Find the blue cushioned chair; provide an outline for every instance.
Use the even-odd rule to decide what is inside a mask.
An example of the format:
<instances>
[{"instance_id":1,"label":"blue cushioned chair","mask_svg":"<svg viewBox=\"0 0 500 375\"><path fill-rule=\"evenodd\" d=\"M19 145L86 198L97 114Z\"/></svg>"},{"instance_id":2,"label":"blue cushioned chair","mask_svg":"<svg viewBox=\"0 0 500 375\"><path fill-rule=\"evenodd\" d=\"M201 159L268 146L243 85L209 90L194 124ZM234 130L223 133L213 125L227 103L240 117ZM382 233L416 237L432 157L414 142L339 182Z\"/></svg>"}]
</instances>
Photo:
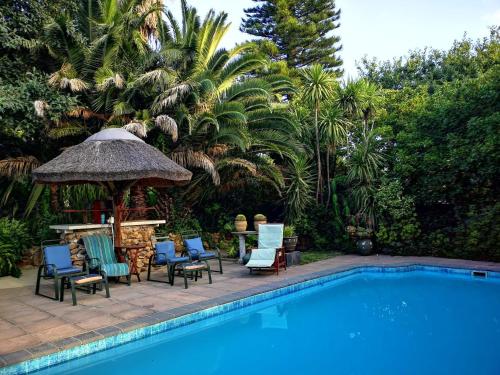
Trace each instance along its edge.
<instances>
[{"instance_id":1,"label":"blue cushioned chair","mask_svg":"<svg viewBox=\"0 0 500 375\"><path fill-rule=\"evenodd\" d=\"M211 270L213 271L223 273L220 251L218 248L211 249L211 251L206 251L203 245L202 240L200 234L196 231L187 231L181 233L185 248L184 253L189 256L190 260L193 261L199 260L200 261L207 261L213 259L217 259L219 263L219 270Z\"/></svg>"},{"instance_id":2,"label":"blue cushioned chair","mask_svg":"<svg viewBox=\"0 0 500 375\"><path fill-rule=\"evenodd\" d=\"M165 240L169 237L156 237L156 240L163 240L165 241L156 242L154 252L152 256L149 259L147 279L149 281L169 283L173 285L174 274L176 266L189 261L191 259L187 256L177 257L175 251L175 245L173 241ZM151 279L151 270L152 266L167 266L167 273L168 281L159 280Z\"/></svg>"},{"instance_id":3,"label":"blue cushioned chair","mask_svg":"<svg viewBox=\"0 0 500 375\"><path fill-rule=\"evenodd\" d=\"M73 265L71 258L71 253L68 244L60 244L60 240L49 240L47 241L43 241L41 245L43 257L42 265L38 269L35 294L56 300L60 300L60 288L64 288L64 281L71 276L85 275L88 272L85 272L80 268ZM42 278L46 280L53 280L55 293L54 297L40 293L40 283Z\"/></svg>"}]
</instances>

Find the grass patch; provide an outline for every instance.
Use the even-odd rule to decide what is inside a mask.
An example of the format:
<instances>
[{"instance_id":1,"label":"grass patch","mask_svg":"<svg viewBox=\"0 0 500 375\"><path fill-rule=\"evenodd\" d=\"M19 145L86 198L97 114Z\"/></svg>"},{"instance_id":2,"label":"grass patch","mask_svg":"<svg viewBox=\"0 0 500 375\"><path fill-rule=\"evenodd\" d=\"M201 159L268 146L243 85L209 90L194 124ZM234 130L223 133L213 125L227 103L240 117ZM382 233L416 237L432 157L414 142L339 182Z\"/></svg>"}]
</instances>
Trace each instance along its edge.
<instances>
[{"instance_id":1,"label":"grass patch","mask_svg":"<svg viewBox=\"0 0 500 375\"><path fill-rule=\"evenodd\" d=\"M332 251L307 251L301 253L301 265L302 265L323 260L331 258L341 254L340 252Z\"/></svg>"}]
</instances>

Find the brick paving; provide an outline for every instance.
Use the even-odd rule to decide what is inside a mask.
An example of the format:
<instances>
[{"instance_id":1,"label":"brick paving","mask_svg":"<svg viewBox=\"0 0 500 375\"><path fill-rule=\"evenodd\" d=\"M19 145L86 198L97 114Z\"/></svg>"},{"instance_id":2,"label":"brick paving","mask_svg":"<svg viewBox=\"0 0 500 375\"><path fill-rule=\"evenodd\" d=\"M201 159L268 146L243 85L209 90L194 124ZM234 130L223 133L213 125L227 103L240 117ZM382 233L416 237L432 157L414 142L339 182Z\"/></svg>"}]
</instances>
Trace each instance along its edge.
<instances>
[{"instance_id":1,"label":"brick paving","mask_svg":"<svg viewBox=\"0 0 500 375\"><path fill-rule=\"evenodd\" d=\"M0 290L0 367L11 364L141 327L163 321L206 308L327 274L341 271L358 266L373 265L395 266L400 265L420 264L496 271L500 271L500 263L483 262L425 257L406 257L341 255L330 259L291 268L277 275L266 272L250 274L245 267L231 262L224 262L224 274L213 273L213 284L209 286L207 277L189 283L189 289L185 290L181 278L176 278L176 283L173 287L167 284L144 281L140 283L134 281L130 287L123 284L110 284L111 298L105 299L103 291L94 295L78 292L78 306L72 306L70 293L66 293L64 303L33 295L35 279L32 286L25 286ZM163 273L160 269L153 274L153 278L161 278ZM41 291L45 294L52 292L49 284Z\"/></svg>"}]
</instances>

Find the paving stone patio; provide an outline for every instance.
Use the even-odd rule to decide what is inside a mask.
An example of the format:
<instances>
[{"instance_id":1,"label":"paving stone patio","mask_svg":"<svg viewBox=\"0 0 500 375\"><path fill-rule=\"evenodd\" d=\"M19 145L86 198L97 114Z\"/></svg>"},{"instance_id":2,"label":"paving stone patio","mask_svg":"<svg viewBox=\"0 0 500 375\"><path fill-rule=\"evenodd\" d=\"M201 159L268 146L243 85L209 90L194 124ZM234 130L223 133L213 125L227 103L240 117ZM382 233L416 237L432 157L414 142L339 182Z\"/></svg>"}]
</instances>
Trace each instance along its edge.
<instances>
[{"instance_id":1,"label":"paving stone patio","mask_svg":"<svg viewBox=\"0 0 500 375\"><path fill-rule=\"evenodd\" d=\"M131 287L121 284L110 283L111 298L105 299L103 291L94 295L78 292L78 306L72 306L70 293L66 293L64 302L60 303L49 299L34 295L34 285L11 288L0 288L0 367L8 365L98 339L170 319L209 307L218 305L252 295L358 266L369 265L401 265L418 264L500 271L500 263L481 262L425 257L356 256L352 255L344 255L326 260L291 268L279 275L263 272L250 275L246 267L230 262L224 262L224 274L213 273L213 284L209 286L207 277L191 282L188 289L184 289L181 278L176 278L176 283L173 287L167 284L143 281L139 283L134 279ZM161 278L163 274L160 269L153 274L153 278ZM53 291L47 284L41 292L49 293Z\"/></svg>"}]
</instances>

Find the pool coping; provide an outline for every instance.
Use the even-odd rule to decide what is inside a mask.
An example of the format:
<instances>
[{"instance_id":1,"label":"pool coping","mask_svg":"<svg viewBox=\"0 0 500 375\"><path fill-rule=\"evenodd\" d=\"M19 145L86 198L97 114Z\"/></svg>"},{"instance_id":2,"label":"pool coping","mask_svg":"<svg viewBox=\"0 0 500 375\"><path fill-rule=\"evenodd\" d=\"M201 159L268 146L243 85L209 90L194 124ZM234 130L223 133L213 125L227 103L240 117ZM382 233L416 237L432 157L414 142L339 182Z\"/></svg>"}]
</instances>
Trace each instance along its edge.
<instances>
[{"instance_id":1,"label":"pool coping","mask_svg":"<svg viewBox=\"0 0 500 375\"><path fill-rule=\"evenodd\" d=\"M277 280L267 284L199 302L137 318L112 326L105 327L74 336L43 344L5 355L0 357L0 374L22 374L46 368L53 365L65 362L128 343L138 339L164 332L258 303L263 302L328 282L368 271L382 273L409 272L423 270L455 274L468 274L476 270L489 272L489 277L500 278L500 270L498 265L456 264L417 262L399 262L388 264L364 264L339 266L298 276Z\"/></svg>"}]
</instances>

